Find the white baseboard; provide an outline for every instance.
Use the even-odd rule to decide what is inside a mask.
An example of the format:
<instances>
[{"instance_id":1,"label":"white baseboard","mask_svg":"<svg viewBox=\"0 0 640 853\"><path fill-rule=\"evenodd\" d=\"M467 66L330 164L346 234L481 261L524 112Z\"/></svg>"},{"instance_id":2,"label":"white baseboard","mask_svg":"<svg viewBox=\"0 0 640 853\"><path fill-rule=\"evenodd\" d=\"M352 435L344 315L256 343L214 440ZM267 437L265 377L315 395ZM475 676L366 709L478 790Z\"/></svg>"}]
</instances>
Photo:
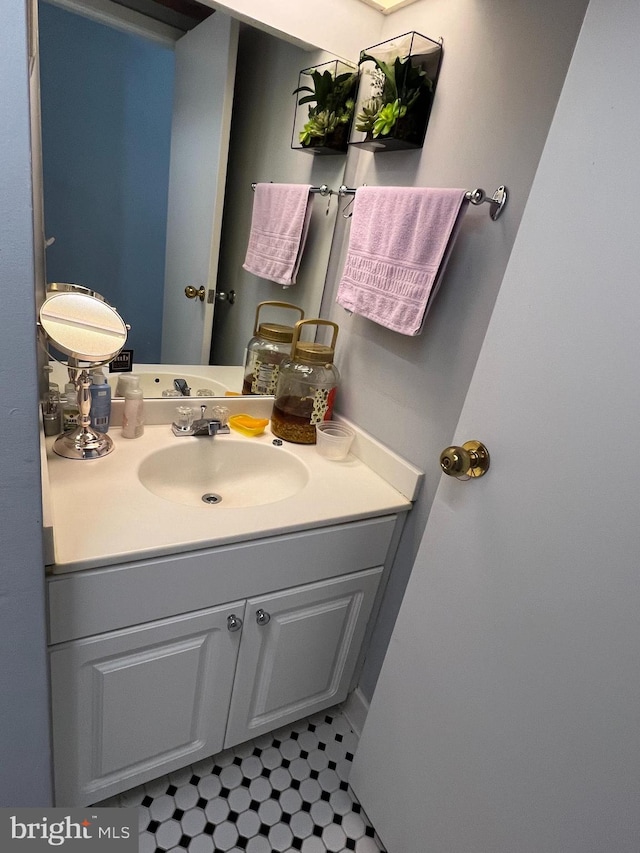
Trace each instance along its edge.
<instances>
[{"instance_id":1,"label":"white baseboard","mask_svg":"<svg viewBox=\"0 0 640 853\"><path fill-rule=\"evenodd\" d=\"M360 737L369 709L369 702L358 687L350 693L345 701L342 705L342 711L351 725L356 734Z\"/></svg>"}]
</instances>

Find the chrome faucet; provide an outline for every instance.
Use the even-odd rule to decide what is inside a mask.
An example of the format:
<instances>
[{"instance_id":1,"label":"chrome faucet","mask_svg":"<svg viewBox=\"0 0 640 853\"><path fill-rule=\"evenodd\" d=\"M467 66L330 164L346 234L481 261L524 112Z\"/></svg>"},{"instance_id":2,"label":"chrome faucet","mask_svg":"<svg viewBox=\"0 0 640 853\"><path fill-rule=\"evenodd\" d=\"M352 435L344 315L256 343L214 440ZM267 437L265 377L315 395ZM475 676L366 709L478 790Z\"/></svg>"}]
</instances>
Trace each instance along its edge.
<instances>
[{"instance_id":1,"label":"chrome faucet","mask_svg":"<svg viewBox=\"0 0 640 853\"><path fill-rule=\"evenodd\" d=\"M184 396L190 396L191 392L191 388L187 385L186 380L180 378L176 378L173 380L174 388L178 391Z\"/></svg>"},{"instance_id":2,"label":"chrome faucet","mask_svg":"<svg viewBox=\"0 0 640 853\"><path fill-rule=\"evenodd\" d=\"M206 405L200 405L201 417L193 421L189 427L185 427L181 426L175 422L172 423L172 430L176 436L209 436L214 437L219 434L230 434L230 429L228 425L224 423L219 418L211 417L213 418L205 417Z\"/></svg>"}]
</instances>

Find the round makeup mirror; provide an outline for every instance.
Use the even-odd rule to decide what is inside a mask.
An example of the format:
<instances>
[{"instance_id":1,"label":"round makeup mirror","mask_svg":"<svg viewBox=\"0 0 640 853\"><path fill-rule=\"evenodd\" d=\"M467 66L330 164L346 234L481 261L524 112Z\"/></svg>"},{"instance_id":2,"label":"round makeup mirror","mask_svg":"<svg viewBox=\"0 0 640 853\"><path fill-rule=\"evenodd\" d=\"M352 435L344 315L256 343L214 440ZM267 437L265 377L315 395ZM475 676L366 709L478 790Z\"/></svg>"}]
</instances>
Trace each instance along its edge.
<instances>
[{"instance_id":1,"label":"round makeup mirror","mask_svg":"<svg viewBox=\"0 0 640 853\"><path fill-rule=\"evenodd\" d=\"M53 449L56 454L70 459L94 459L108 454L114 447L110 437L91 428L90 412L91 400L89 389L91 381L88 369L109 363L121 351L127 340L127 326L115 309L106 302L102 296L80 285L55 283L48 287L48 295L40 308L39 321L49 345L66 356L70 379L76 384L80 422L77 429L61 435L54 442ZM56 358L46 346L47 352L52 358Z\"/></svg>"}]
</instances>

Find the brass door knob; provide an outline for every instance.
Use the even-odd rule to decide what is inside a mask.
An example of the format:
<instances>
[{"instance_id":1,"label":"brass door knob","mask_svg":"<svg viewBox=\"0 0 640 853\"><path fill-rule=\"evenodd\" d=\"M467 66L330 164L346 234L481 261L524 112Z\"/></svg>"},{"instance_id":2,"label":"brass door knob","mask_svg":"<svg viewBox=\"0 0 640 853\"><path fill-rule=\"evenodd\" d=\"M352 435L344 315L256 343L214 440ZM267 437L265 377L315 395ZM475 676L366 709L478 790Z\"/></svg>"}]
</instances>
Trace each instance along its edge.
<instances>
[{"instance_id":1,"label":"brass door knob","mask_svg":"<svg viewBox=\"0 0 640 853\"><path fill-rule=\"evenodd\" d=\"M206 294L205 286L201 286L198 290L193 286L185 286L185 296L189 299L193 299L198 298L204 302Z\"/></svg>"},{"instance_id":2,"label":"brass door knob","mask_svg":"<svg viewBox=\"0 0 640 853\"><path fill-rule=\"evenodd\" d=\"M480 441L467 441L462 447L452 446L445 449L440 456L440 466L445 474L460 479L474 478L483 476L489 468L490 460L487 448Z\"/></svg>"}]
</instances>

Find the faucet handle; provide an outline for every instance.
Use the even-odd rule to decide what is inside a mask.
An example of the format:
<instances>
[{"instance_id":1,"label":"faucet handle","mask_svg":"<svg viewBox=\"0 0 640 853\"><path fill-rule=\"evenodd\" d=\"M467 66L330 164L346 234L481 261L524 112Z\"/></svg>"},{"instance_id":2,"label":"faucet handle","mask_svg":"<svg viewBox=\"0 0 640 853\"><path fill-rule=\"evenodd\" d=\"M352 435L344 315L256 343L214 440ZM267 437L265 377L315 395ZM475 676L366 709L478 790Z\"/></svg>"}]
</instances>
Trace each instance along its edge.
<instances>
[{"instance_id":1,"label":"faucet handle","mask_svg":"<svg viewBox=\"0 0 640 853\"><path fill-rule=\"evenodd\" d=\"M194 419L194 410L188 406L178 406L176 410L176 419L175 423L180 429L185 431L191 429Z\"/></svg>"},{"instance_id":2,"label":"faucet handle","mask_svg":"<svg viewBox=\"0 0 640 853\"><path fill-rule=\"evenodd\" d=\"M172 424L172 430L176 436L185 435L193 435L194 411L191 407L185 406L178 406L176 410L176 419Z\"/></svg>"},{"instance_id":3,"label":"faucet handle","mask_svg":"<svg viewBox=\"0 0 640 853\"><path fill-rule=\"evenodd\" d=\"M212 408L212 415L215 419L219 420L222 426L227 425L229 419L230 411L228 407L221 405L217 405Z\"/></svg>"}]
</instances>

